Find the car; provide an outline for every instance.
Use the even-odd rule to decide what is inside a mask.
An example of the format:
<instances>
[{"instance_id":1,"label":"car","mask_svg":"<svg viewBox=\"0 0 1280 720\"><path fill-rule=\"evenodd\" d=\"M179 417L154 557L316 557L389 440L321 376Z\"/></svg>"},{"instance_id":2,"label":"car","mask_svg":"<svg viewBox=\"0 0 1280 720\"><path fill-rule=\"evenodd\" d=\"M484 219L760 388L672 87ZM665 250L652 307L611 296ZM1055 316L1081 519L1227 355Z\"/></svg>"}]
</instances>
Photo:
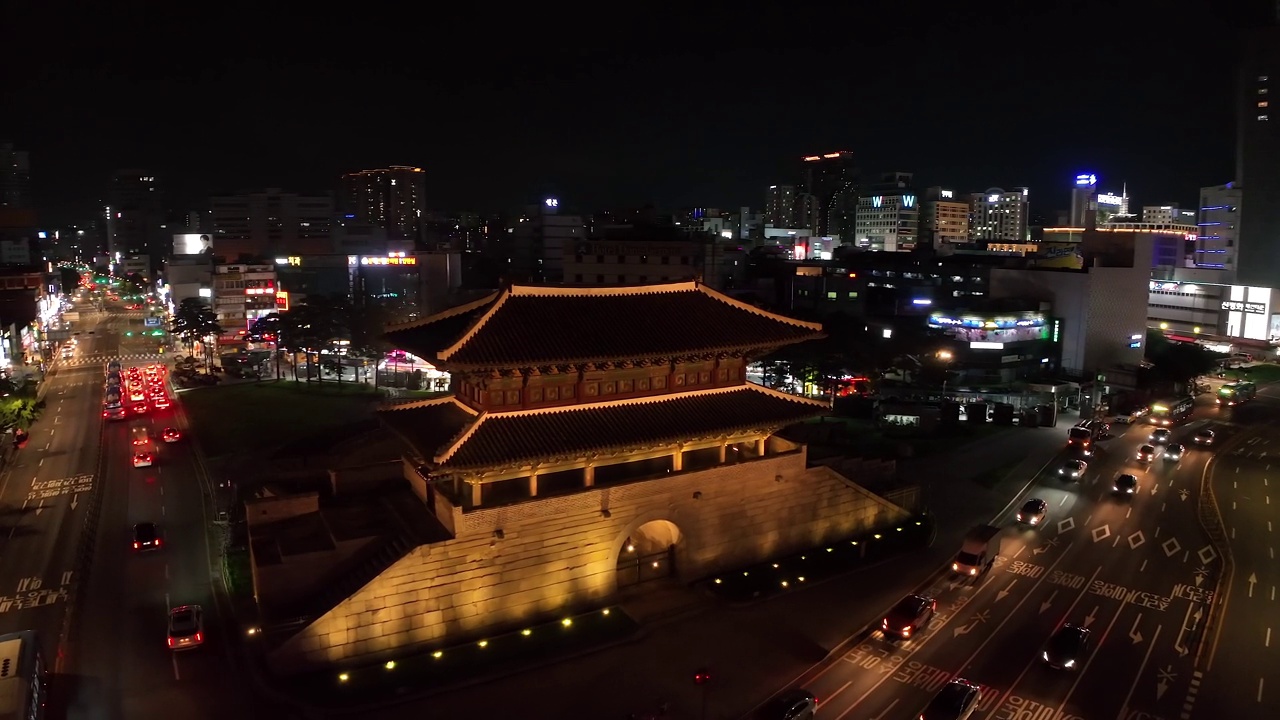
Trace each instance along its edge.
<instances>
[{"instance_id":1,"label":"car","mask_svg":"<svg viewBox=\"0 0 1280 720\"><path fill-rule=\"evenodd\" d=\"M907 596L897 603L882 620L882 631L886 636L908 638L920 630L927 627L936 612L936 600L927 596L916 594Z\"/></svg>"},{"instance_id":2,"label":"car","mask_svg":"<svg viewBox=\"0 0 1280 720\"><path fill-rule=\"evenodd\" d=\"M203 615L201 605L184 605L170 609L168 625L168 647L173 650L183 650L195 648L203 644Z\"/></svg>"},{"instance_id":3,"label":"car","mask_svg":"<svg viewBox=\"0 0 1280 720\"><path fill-rule=\"evenodd\" d=\"M1138 451L1136 457L1140 462L1152 462L1154 459L1156 451L1154 446L1150 444L1143 444Z\"/></svg>"},{"instance_id":4,"label":"car","mask_svg":"<svg viewBox=\"0 0 1280 720\"><path fill-rule=\"evenodd\" d=\"M1136 476L1132 474L1124 473L1118 475L1113 483L1113 493L1120 495L1132 495L1136 493L1138 489L1138 480Z\"/></svg>"},{"instance_id":5,"label":"car","mask_svg":"<svg viewBox=\"0 0 1280 720\"><path fill-rule=\"evenodd\" d=\"M785 692L776 697L769 705L763 717L773 720L812 720L815 715L819 700L808 690L801 688L796 688Z\"/></svg>"},{"instance_id":6,"label":"car","mask_svg":"<svg viewBox=\"0 0 1280 720\"><path fill-rule=\"evenodd\" d=\"M151 467L154 463L154 453L147 451L135 453L132 460L134 469L135 468Z\"/></svg>"},{"instance_id":7,"label":"car","mask_svg":"<svg viewBox=\"0 0 1280 720\"><path fill-rule=\"evenodd\" d=\"M1165 448L1163 455L1163 459L1172 462L1177 462L1181 460L1186 448L1180 444L1172 444Z\"/></svg>"},{"instance_id":8,"label":"car","mask_svg":"<svg viewBox=\"0 0 1280 720\"><path fill-rule=\"evenodd\" d=\"M135 402L143 402L146 398L145 394L140 386L133 386L130 388L129 397L130 401Z\"/></svg>"},{"instance_id":9,"label":"car","mask_svg":"<svg viewBox=\"0 0 1280 720\"><path fill-rule=\"evenodd\" d=\"M1046 501L1036 498L1031 498L1026 501L1017 514L1017 522L1024 523L1033 526L1038 526L1045 520L1047 512L1047 505Z\"/></svg>"},{"instance_id":10,"label":"car","mask_svg":"<svg viewBox=\"0 0 1280 720\"><path fill-rule=\"evenodd\" d=\"M156 409L161 409L167 408L170 406L170 402L167 396L163 395L153 396L152 403Z\"/></svg>"},{"instance_id":11,"label":"car","mask_svg":"<svg viewBox=\"0 0 1280 720\"><path fill-rule=\"evenodd\" d=\"M1052 668L1067 670L1076 670L1089 648L1091 632L1087 628L1069 623L1059 628L1051 637L1042 653L1042 660Z\"/></svg>"},{"instance_id":12,"label":"car","mask_svg":"<svg viewBox=\"0 0 1280 720\"><path fill-rule=\"evenodd\" d=\"M1148 441L1155 444L1167 444L1171 438L1171 431L1167 428L1159 428L1154 430L1149 434Z\"/></svg>"},{"instance_id":13,"label":"car","mask_svg":"<svg viewBox=\"0 0 1280 720\"><path fill-rule=\"evenodd\" d=\"M1215 433L1212 429L1206 428L1202 428L1197 430L1193 437L1193 442L1199 445L1203 445L1208 446L1213 444L1216 438Z\"/></svg>"},{"instance_id":14,"label":"car","mask_svg":"<svg viewBox=\"0 0 1280 720\"><path fill-rule=\"evenodd\" d=\"M145 401L143 402L139 402L132 405L132 409L135 413L140 414L144 414L150 409Z\"/></svg>"},{"instance_id":15,"label":"car","mask_svg":"<svg viewBox=\"0 0 1280 720\"><path fill-rule=\"evenodd\" d=\"M967 720L973 715L981 698L981 691L978 685L962 678L955 678L942 688L939 692L919 715L919 720Z\"/></svg>"},{"instance_id":16,"label":"car","mask_svg":"<svg viewBox=\"0 0 1280 720\"><path fill-rule=\"evenodd\" d=\"M145 551L158 550L161 548L162 542L155 524L151 522L142 522L134 525L133 549L137 551Z\"/></svg>"},{"instance_id":17,"label":"car","mask_svg":"<svg viewBox=\"0 0 1280 720\"><path fill-rule=\"evenodd\" d=\"M179 441L182 437L181 432L177 429L173 427L166 427L162 432L162 438L165 443L174 443Z\"/></svg>"},{"instance_id":18,"label":"car","mask_svg":"<svg viewBox=\"0 0 1280 720\"><path fill-rule=\"evenodd\" d=\"M1058 470L1058 476L1076 480L1082 478L1087 470L1088 464L1081 460L1066 460Z\"/></svg>"}]
</instances>

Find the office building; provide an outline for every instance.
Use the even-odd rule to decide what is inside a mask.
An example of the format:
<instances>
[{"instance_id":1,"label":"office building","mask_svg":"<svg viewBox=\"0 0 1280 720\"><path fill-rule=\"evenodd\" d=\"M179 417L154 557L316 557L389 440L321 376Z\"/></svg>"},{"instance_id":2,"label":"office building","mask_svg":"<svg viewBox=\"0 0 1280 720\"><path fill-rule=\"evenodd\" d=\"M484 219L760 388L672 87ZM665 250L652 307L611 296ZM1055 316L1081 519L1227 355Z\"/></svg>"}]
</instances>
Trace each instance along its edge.
<instances>
[{"instance_id":1,"label":"office building","mask_svg":"<svg viewBox=\"0 0 1280 720\"><path fill-rule=\"evenodd\" d=\"M274 266L269 264L219 264L213 270L212 307L223 333L219 340L219 346L243 344L249 328L258 320L276 311L277 276Z\"/></svg>"},{"instance_id":2,"label":"office building","mask_svg":"<svg viewBox=\"0 0 1280 720\"><path fill-rule=\"evenodd\" d=\"M1067 220L1067 224L1072 227L1091 229L1097 226L1097 175L1092 173L1083 173L1075 176L1071 190L1069 214Z\"/></svg>"},{"instance_id":3,"label":"office building","mask_svg":"<svg viewBox=\"0 0 1280 720\"><path fill-rule=\"evenodd\" d=\"M1236 183L1243 193L1240 206L1237 276L1239 282L1250 285L1272 287L1280 286L1280 111L1280 105L1271 109L1271 101L1280 99L1280 27L1272 26L1249 31L1243 38L1237 90L1237 132Z\"/></svg>"},{"instance_id":4,"label":"office building","mask_svg":"<svg viewBox=\"0 0 1280 720\"><path fill-rule=\"evenodd\" d=\"M802 167L805 193L813 199L798 198L799 210L795 223L801 226L811 228L816 236L844 235L853 234L856 210L859 172L854 162L853 153L848 151L836 151L802 157Z\"/></svg>"},{"instance_id":5,"label":"office building","mask_svg":"<svg viewBox=\"0 0 1280 720\"><path fill-rule=\"evenodd\" d=\"M304 195L283 192L276 188L260 192L211 198L211 215L213 254L232 262L241 258L270 258L293 255L328 253L332 248L331 230L333 213L333 201L330 195Z\"/></svg>"},{"instance_id":6,"label":"office building","mask_svg":"<svg viewBox=\"0 0 1280 720\"><path fill-rule=\"evenodd\" d=\"M1280 292L1275 289L1216 283L1151 280L1149 284L1148 309L1148 326L1163 331L1171 340L1200 342L1221 353L1243 348L1270 352L1272 343L1280 336L1280 315L1274 312L1280 305Z\"/></svg>"},{"instance_id":7,"label":"office building","mask_svg":"<svg viewBox=\"0 0 1280 720\"><path fill-rule=\"evenodd\" d=\"M969 233L970 211L969 204L954 191L935 186L927 189L921 202L920 223L920 234L922 242L934 248L944 245L965 244L969 242Z\"/></svg>"},{"instance_id":8,"label":"office building","mask_svg":"<svg viewBox=\"0 0 1280 720\"><path fill-rule=\"evenodd\" d=\"M342 179L341 207L345 219L385 229L393 239L420 240L423 215L427 212L425 204L425 174L421 168L406 166L392 166L388 168L365 170L345 174Z\"/></svg>"},{"instance_id":9,"label":"office building","mask_svg":"<svg viewBox=\"0 0 1280 720\"><path fill-rule=\"evenodd\" d=\"M1027 188L1019 188L1009 191L993 187L982 193L974 193L969 196L969 237L971 242L982 244L990 242L1018 243L1027 241L1028 193Z\"/></svg>"},{"instance_id":10,"label":"office building","mask_svg":"<svg viewBox=\"0 0 1280 720\"><path fill-rule=\"evenodd\" d=\"M795 220L797 215L797 197L796 188L792 185L771 185L767 194L765 217L768 224L777 227L794 227Z\"/></svg>"},{"instance_id":11,"label":"office building","mask_svg":"<svg viewBox=\"0 0 1280 720\"><path fill-rule=\"evenodd\" d=\"M861 249L890 251L906 251L915 249L919 234L919 197L911 186L912 177L910 173L892 173L885 176L881 182L863 188L858 198L853 242Z\"/></svg>"},{"instance_id":12,"label":"office building","mask_svg":"<svg viewBox=\"0 0 1280 720\"><path fill-rule=\"evenodd\" d=\"M155 174L139 169L118 170L112 177L104 214L107 223L108 253L113 257L131 255L148 257L152 269L158 268L165 257L171 252L170 237L164 229L165 219L161 192Z\"/></svg>"},{"instance_id":13,"label":"office building","mask_svg":"<svg viewBox=\"0 0 1280 720\"><path fill-rule=\"evenodd\" d=\"M499 253L507 264L509 278L520 278L537 283L560 283L565 281L565 255L575 253L579 242L586 238L586 226L581 216L560 213L560 199L548 196L540 204L529 208L507 228L506 237L499 247Z\"/></svg>"},{"instance_id":14,"label":"office building","mask_svg":"<svg viewBox=\"0 0 1280 720\"><path fill-rule=\"evenodd\" d=\"M1129 199L1127 195L1127 186L1125 186L1120 194L1100 192L1096 195L1097 208L1096 213L1096 224L1102 225L1117 217L1129 215Z\"/></svg>"},{"instance_id":15,"label":"office building","mask_svg":"<svg viewBox=\"0 0 1280 720\"><path fill-rule=\"evenodd\" d=\"M1197 214L1195 210L1182 209L1176 203L1156 206L1143 206L1141 216L1141 222L1145 223L1158 224L1197 225Z\"/></svg>"},{"instance_id":16,"label":"office building","mask_svg":"<svg viewBox=\"0 0 1280 720\"><path fill-rule=\"evenodd\" d=\"M11 143L0 143L0 208L10 208L27 209L32 207L32 200L30 192L30 175L29 156L26 151L19 150Z\"/></svg>"},{"instance_id":17,"label":"office building","mask_svg":"<svg viewBox=\"0 0 1280 720\"><path fill-rule=\"evenodd\" d=\"M1199 230L1194 259L1196 267L1221 270L1228 274L1224 279L1230 281L1235 279L1237 250L1243 192L1233 181L1222 185L1201 188L1197 225Z\"/></svg>"}]
</instances>

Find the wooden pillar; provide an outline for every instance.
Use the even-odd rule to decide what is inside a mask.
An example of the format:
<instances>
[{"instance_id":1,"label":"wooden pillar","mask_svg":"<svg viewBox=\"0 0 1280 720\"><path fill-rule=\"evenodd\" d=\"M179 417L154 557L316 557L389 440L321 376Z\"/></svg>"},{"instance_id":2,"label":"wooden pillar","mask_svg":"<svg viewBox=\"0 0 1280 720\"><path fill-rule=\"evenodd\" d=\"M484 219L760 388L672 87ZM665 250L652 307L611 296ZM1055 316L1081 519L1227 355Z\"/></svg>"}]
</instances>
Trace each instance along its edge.
<instances>
[{"instance_id":1,"label":"wooden pillar","mask_svg":"<svg viewBox=\"0 0 1280 720\"><path fill-rule=\"evenodd\" d=\"M672 472L679 472L683 470L683 445L677 445L672 455Z\"/></svg>"},{"instance_id":2,"label":"wooden pillar","mask_svg":"<svg viewBox=\"0 0 1280 720\"><path fill-rule=\"evenodd\" d=\"M756 452L759 457L764 457L766 452L766 448L767 436L758 437L755 442Z\"/></svg>"},{"instance_id":3,"label":"wooden pillar","mask_svg":"<svg viewBox=\"0 0 1280 720\"><path fill-rule=\"evenodd\" d=\"M595 469L594 465L588 465L583 468L583 483L584 487L593 487L595 482L595 475L594 471Z\"/></svg>"},{"instance_id":4,"label":"wooden pillar","mask_svg":"<svg viewBox=\"0 0 1280 720\"><path fill-rule=\"evenodd\" d=\"M538 483L537 484L538 473L535 471L530 474L528 478L528 488L530 497L536 497L537 493Z\"/></svg>"},{"instance_id":5,"label":"wooden pillar","mask_svg":"<svg viewBox=\"0 0 1280 720\"><path fill-rule=\"evenodd\" d=\"M482 483L478 481L472 481L471 484L472 508L478 508L482 506Z\"/></svg>"},{"instance_id":6,"label":"wooden pillar","mask_svg":"<svg viewBox=\"0 0 1280 720\"><path fill-rule=\"evenodd\" d=\"M720 443L719 450L719 464L724 465L727 459L727 447L728 443L726 439Z\"/></svg>"}]
</instances>

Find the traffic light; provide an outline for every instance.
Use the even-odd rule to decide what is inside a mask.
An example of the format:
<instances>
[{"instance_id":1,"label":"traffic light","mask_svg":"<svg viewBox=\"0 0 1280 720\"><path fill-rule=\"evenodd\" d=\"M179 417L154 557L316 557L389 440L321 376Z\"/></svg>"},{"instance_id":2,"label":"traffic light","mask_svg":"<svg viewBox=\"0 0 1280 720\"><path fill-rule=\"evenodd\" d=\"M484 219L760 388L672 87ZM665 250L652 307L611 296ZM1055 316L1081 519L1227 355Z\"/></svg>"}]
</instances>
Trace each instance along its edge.
<instances>
[{"instance_id":1,"label":"traffic light","mask_svg":"<svg viewBox=\"0 0 1280 720\"><path fill-rule=\"evenodd\" d=\"M126 337L130 337L133 335L133 331L126 331L125 334Z\"/></svg>"}]
</instances>

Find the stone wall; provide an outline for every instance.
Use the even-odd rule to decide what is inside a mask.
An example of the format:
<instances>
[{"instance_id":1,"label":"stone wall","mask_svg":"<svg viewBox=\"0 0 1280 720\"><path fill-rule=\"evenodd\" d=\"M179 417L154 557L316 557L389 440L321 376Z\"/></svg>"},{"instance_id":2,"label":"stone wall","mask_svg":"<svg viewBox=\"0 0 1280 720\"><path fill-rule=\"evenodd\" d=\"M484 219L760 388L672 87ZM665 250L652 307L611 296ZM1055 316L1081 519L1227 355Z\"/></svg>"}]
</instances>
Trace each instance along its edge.
<instances>
[{"instance_id":1,"label":"stone wall","mask_svg":"<svg viewBox=\"0 0 1280 720\"><path fill-rule=\"evenodd\" d=\"M908 513L861 488L827 467L808 468L802 447L790 453L668 477L467 512L435 503L453 516L441 520L454 528L456 539L417 548L349 598L271 652L270 664L280 672L293 672L335 664L358 664L411 650L444 645L562 613L607 603L617 588L616 563L626 541L649 521L666 520L677 525L681 538L675 553L680 579L689 581L903 519Z\"/></svg>"}]
</instances>

